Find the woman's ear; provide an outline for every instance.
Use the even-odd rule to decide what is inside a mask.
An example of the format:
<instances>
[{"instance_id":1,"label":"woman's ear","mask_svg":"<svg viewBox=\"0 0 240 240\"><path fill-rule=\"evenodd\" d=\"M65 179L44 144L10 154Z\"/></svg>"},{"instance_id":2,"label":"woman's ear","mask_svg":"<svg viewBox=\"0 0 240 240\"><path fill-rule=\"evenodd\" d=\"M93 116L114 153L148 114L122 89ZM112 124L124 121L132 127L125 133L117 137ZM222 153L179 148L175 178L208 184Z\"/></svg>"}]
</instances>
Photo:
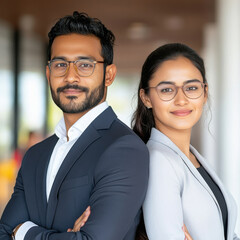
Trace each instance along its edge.
<instances>
[{"instance_id":1,"label":"woman's ear","mask_svg":"<svg viewBox=\"0 0 240 240\"><path fill-rule=\"evenodd\" d=\"M148 95L146 94L144 89L140 89L139 95L142 101L145 106L145 107L149 108L153 108L152 107L151 101Z\"/></svg>"},{"instance_id":2,"label":"woman's ear","mask_svg":"<svg viewBox=\"0 0 240 240\"><path fill-rule=\"evenodd\" d=\"M208 97L208 85L209 84L205 83L204 90L204 105L207 101Z\"/></svg>"},{"instance_id":3,"label":"woman's ear","mask_svg":"<svg viewBox=\"0 0 240 240\"><path fill-rule=\"evenodd\" d=\"M111 85L113 82L115 78L117 71L116 65L114 64L110 64L112 65L108 65L106 68L105 79L105 85L106 87Z\"/></svg>"}]
</instances>

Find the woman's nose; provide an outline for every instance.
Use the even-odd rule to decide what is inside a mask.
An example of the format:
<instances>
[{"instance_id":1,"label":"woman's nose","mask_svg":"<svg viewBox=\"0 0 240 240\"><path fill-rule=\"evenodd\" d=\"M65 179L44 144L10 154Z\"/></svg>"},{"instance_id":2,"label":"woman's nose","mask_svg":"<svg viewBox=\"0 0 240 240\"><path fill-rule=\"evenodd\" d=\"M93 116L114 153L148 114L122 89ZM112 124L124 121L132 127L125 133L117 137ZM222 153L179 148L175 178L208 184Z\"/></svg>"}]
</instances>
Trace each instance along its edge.
<instances>
[{"instance_id":1,"label":"woman's nose","mask_svg":"<svg viewBox=\"0 0 240 240\"><path fill-rule=\"evenodd\" d=\"M180 86L177 90L177 93L174 99L175 104L180 105L184 105L188 103L188 99L185 95L182 88Z\"/></svg>"}]
</instances>

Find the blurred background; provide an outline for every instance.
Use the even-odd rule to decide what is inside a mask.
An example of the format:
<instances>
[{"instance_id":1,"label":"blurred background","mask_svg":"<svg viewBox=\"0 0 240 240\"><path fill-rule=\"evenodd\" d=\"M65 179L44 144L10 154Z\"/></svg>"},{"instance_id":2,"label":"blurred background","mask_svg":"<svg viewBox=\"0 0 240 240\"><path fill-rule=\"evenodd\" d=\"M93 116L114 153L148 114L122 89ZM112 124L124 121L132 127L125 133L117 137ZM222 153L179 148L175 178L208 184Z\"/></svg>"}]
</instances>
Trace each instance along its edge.
<instances>
[{"instance_id":1,"label":"blurred background","mask_svg":"<svg viewBox=\"0 0 240 240\"><path fill-rule=\"evenodd\" d=\"M142 65L149 53L162 44L173 42L185 43L197 51L205 61L210 93L209 101L202 118L193 131L192 143L207 159L211 163L226 186L235 198L240 210L240 0L112 0L67 0L43 0L39 1L23 0L6 1L0 0L0 7L0 215L11 194L17 172L24 154L28 147L53 133L54 127L62 115L52 102L45 75L47 44L47 34L53 24L61 17L71 13L75 10L88 13L92 17L98 17L116 36L115 54L114 61L118 68L118 73L114 84L109 88L108 101L113 107L120 119L130 126L131 117L136 104L136 93ZM238 220L236 233L240 234L240 221ZM240 218L240 211L238 211L238 219Z\"/></svg>"}]
</instances>

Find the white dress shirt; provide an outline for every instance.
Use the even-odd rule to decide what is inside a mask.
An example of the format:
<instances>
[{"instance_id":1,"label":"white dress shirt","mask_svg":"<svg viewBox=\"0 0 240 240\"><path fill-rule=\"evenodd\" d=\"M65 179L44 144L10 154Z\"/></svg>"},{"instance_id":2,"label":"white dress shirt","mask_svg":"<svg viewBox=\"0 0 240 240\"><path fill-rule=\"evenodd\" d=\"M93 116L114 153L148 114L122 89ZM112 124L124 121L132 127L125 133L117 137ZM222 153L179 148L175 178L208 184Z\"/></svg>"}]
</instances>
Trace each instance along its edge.
<instances>
[{"instance_id":1,"label":"white dress shirt","mask_svg":"<svg viewBox=\"0 0 240 240\"><path fill-rule=\"evenodd\" d=\"M70 127L67 133L66 128L64 118L60 120L55 129L55 133L59 139L56 144L52 153L47 172L46 181L46 187L47 201L48 201L52 186L59 169L66 156L74 144L81 135L96 117L100 115L100 114L109 107L106 101L95 107L89 111ZM32 227L37 226L37 225L30 221L28 221L21 225L21 226L18 230L15 237L16 240L23 240L28 230ZM67 140L67 136L68 138L70 140Z\"/></svg>"}]
</instances>

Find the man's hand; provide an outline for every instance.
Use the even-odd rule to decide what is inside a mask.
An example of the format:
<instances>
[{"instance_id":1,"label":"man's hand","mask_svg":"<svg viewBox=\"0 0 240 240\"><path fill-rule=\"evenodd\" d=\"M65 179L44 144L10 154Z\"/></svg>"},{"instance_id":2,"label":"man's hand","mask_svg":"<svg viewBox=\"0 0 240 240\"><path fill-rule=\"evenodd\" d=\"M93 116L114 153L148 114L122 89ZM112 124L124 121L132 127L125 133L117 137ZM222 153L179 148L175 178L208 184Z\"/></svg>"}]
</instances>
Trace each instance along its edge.
<instances>
[{"instance_id":1,"label":"man's hand","mask_svg":"<svg viewBox=\"0 0 240 240\"><path fill-rule=\"evenodd\" d=\"M83 227L86 222L87 221L89 217L91 212L90 210L90 206L87 207L87 208L81 216L76 220L72 230L70 227L67 231L68 232L75 232L80 231L81 227Z\"/></svg>"},{"instance_id":2,"label":"man's hand","mask_svg":"<svg viewBox=\"0 0 240 240\"><path fill-rule=\"evenodd\" d=\"M22 223L18 225L13 231L12 236L14 240L16 235L16 234L18 230L21 226L23 223Z\"/></svg>"}]
</instances>

